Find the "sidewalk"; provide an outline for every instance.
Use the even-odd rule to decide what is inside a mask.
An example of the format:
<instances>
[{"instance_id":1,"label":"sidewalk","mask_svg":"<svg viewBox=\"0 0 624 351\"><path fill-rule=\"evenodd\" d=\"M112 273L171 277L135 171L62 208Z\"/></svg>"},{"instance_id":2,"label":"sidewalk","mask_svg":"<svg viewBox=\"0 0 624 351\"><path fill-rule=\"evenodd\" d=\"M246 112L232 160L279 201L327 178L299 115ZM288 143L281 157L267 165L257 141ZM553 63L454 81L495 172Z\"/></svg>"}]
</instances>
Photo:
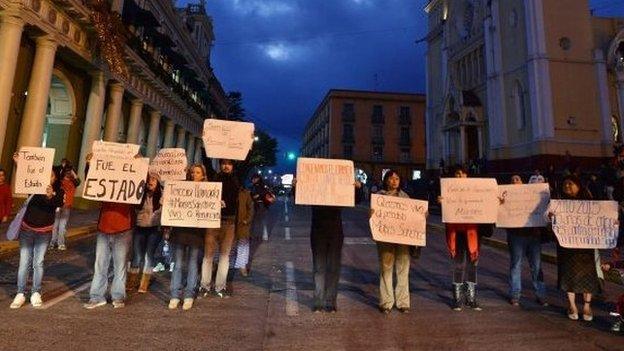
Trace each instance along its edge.
<instances>
[{"instance_id":1,"label":"sidewalk","mask_svg":"<svg viewBox=\"0 0 624 351\"><path fill-rule=\"evenodd\" d=\"M81 210L77 209L72 209L66 235L66 240L68 241L82 237L95 232L100 209ZM19 247L19 241L11 241L7 240L6 235L10 222L0 224L0 256L16 251Z\"/></svg>"}]
</instances>

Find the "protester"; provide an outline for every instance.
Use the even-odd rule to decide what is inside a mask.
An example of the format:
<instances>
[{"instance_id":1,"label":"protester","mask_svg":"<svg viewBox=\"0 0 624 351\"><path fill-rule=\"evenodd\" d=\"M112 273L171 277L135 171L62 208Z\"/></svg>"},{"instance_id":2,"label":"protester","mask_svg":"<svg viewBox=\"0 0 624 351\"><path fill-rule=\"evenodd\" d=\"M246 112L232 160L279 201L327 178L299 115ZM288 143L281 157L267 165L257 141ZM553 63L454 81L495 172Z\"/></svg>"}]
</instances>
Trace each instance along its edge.
<instances>
[{"instance_id":1,"label":"protester","mask_svg":"<svg viewBox=\"0 0 624 351\"><path fill-rule=\"evenodd\" d=\"M113 263L113 276L111 290L112 306L117 309L125 307L127 271L126 267L132 236L134 215L132 205L123 203L102 202L97 228L98 232L96 236L96 252L93 279L91 284L89 301L83 307L87 309L93 309L107 304L106 294L109 281L108 275L111 259ZM90 165L90 161L93 155L91 153L87 155L85 172L87 175Z\"/></svg>"},{"instance_id":2,"label":"protester","mask_svg":"<svg viewBox=\"0 0 624 351\"><path fill-rule=\"evenodd\" d=\"M377 242L380 265L380 283L379 308L381 312L386 314L390 313L395 304L398 310L403 313L409 313L410 309L409 277L410 263L410 246L406 245L382 242ZM377 194L405 198L410 198L401 188L401 178L397 171L393 170L388 170L383 177L382 188ZM393 290L393 274L396 269L397 282L396 286ZM375 214L371 209L371 215Z\"/></svg>"},{"instance_id":3,"label":"protester","mask_svg":"<svg viewBox=\"0 0 624 351\"><path fill-rule=\"evenodd\" d=\"M272 203L271 201L265 199L273 197L269 187L264 182L260 174L254 174L251 178L252 185L251 190L251 195L254 202L254 209L255 213L252 231L255 239L263 237L266 232L268 237L268 224L267 222L268 210Z\"/></svg>"},{"instance_id":4,"label":"protester","mask_svg":"<svg viewBox=\"0 0 624 351\"><path fill-rule=\"evenodd\" d=\"M241 275L245 277L249 275L249 270L248 266L250 253L251 227L254 215L254 203L249 190L241 187L239 192L238 203L238 210L236 216L236 221L235 236L237 241L236 252L236 257L234 267L240 270Z\"/></svg>"},{"instance_id":5,"label":"protester","mask_svg":"<svg viewBox=\"0 0 624 351\"><path fill-rule=\"evenodd\" d=\"M133 256L131 265L128 274L127 290L134 290L138 283L138 293L146 293L150 283L154 265L154 257L156 249L162 239L160 231L160 225L162 194L162 186L160 185L158 175L154 173L150 173L147 178L145 189L141 204L138 206L136 226L133 235ZM142 271L139 284L139 276L142 267Z\"/></svg>"},{"instance_id":6,"label":"protester","mask_svg":"<svg viewBox=\"0 0 624 351\"><path fill-rule=\"evenodd\" d=\"M541 268L541 240L543 228L531 227L525 228L507 228L507 239L510 256L510 277L509 281L510 287L510 304L514 306L519 306L521 294L522 266L523 257L526 256L531 270L531 277L537 303L543 306L547 306L546 299L546 292L543 275ZM518 174L511 176L511 184L518 185L523 185L522 179ZM541 175L531 177L531 180L536 183L539 182ZM545 182L542 176L542 182ZM500 200L504 202L505 198Z\"/></svg>"},{"instance_id":7,"label":"protester","mask_svg":"<svg viewBox=\"0 0 624 351\"><path fill-rule=\"evenodd\" d=\"M4 169L0 169L0 219L2 223L7 222L13 208L13 202L12 193L10 185L7 181L6 177L6 173Z\"/></svg>"},{"instance_id":8,"label":"protester","mask_svg":"<svg viewBox=\"0 0 624 351\"><path fill-rule=\"evenodd\" d=\"M569 305L567 314L569 319L574 320L578 320L578 310L576 304L576 294L582 294L584 303L583 308L583 320L588 321L593 321L593 314L591 308L591 303L592 295L601 292L601 284L599 279L598 270L599 265L595 264L599 261L598 251L594 249L577 249L565 248L558 244L557 246L558 288L567 293ZM561 198L568 200L591 200L591 194L582 185L580 180L577 176L572 174L565 177L562 182L561 191ZM549 216L554 222L557 218L550 212Z\"/></svg>"},{"instance_id":9,"label":"protester","mask_svg":"<svg viewBox=\"0 0 624 351\"><path fill-rule=\"evenodd\" d=\"M43 303L41 295L45 253L51 239L56 208L63 205L64 194L61 184L58 169L53 169L50 178L50 184L46 189L46 194L31 195L21 225L19 236L20 257L17 280L17 293L9 307L15 309L20 308L26 301L25 292L31 266L33 272L30 302L33 307L37 308L41 307ZM17 153L13 155L15 163L19 163L19 157Z\"/></svg>"},{"instance_id":10,"label":"protester","mask_svg":"<svg viewBox=\"0 0 624 351\"><path fill-rule=\"evenodd\" d=\"M211 290L213 267L213 262L217 246L219 249L219 258L217 271L214 286L214 295L221 298L229 297L229 293L226 290L227 276L229 269L230 252L233 244L235 233L235 226L238 204L240 184L234 172L234 164L232 160L222 159L220 162L220 171L216 176L215 181L222 183L222 198L221 223L220 228L212 228L208 229L205 237L204 250L204 256L202 264L201 283L203 294L206 297Z\"/></svg>"},{"instance_id":11,"label":"protester","mask_svg":"<svg viewBox=\"0 0 624 351\"><path fill-rule=\"evenodd\" d=\"M183 310L190 310L193 306L196 292L198 277L198 264L199 254L204 242L204 238L206 234L206 228L171 227L170 230L169 239L174 251L174 267L171 279L170 291L171 296L168 308L175 309L179 306L180 298L183 297ZM205 167L200 164L194 164L189 169L189 173L186 179L196 182L208 181ZM185 265L187 269L186 284L183 286L183 269Z\"/></svg>"},{"instance_id":12,"label":"protester","mask_svg":"<svg viewBox=\"0 0 624 351\"><path fill-rule=\"evenodd\" d=\"M53 248L56 243L58 245L58 249L62 251L66 250L65 239L70 213L73 206L76 189L80 184L80 180L76 174L73 168L65 158L65 163L59 167L61 174L61 185L65 194L65 198L63 206L59 207L56 212L54 227L50 248Z\"/></svg>"},{"instance_id":13,"label":"protester","mask_svg":"<svg viewBox=\"0 0 624 351\"><path fill-rule=\"evenodd\" d=\"M476 298L477 267L480 251L481 242L478 224L456 223L446 223L446 239L448 249L454 264L453 273L453 310L460 311L463 309L464 296L464 289L466 293L465 299L468 306L474 310L482 310ZM455 178L464 178L468 177L466 170L459 166L454 173ZM438 201L443 205L444 199L439 196Z\"/></svg>"}]
</instances>

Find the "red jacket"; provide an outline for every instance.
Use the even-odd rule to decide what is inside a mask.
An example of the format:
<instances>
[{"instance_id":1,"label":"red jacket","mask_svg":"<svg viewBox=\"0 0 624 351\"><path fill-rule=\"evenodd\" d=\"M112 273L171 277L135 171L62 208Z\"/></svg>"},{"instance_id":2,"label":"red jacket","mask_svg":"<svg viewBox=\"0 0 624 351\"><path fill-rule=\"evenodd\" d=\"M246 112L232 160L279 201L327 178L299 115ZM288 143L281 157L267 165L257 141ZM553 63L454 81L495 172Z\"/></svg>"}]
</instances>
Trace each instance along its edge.
<instances>
[{"instance_id":1,"label":"red jacket","mask_svg":"<svg viewBox=\"0 0 624 351\"><path fill-rule=\"evenodd\" d=\"M132 205L128 204L104 202L101 208L98 224L98 230L105 234L118 234L130 230L133 226L133 214Z\"/></svg>"},{"instance_id":2,"label":"red jacket","mask_svg":"<svg viewBox=\"0 0 624 351\"><path fill-rule=\"evenodd\" d=\"M0 219L11 214L13 202L12 194L10 186L7 182L4 184L0 185Z\"/></svg>"}]
</instances>

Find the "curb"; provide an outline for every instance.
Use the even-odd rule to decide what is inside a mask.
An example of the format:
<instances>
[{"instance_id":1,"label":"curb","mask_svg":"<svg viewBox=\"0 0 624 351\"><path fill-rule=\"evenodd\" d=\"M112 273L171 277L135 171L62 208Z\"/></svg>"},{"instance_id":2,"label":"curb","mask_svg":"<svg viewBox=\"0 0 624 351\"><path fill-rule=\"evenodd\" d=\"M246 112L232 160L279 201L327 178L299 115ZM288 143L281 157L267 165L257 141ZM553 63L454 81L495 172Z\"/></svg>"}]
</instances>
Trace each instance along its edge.
<instances>
[{"instance_id":1,"label":"curb","mask_svg":"<svg viewBox=\"0 0 624 351\"><path fill-rule=\"evenodd\" d=\"M67 231L66 237L66 241L77 240L87 236L97 231L97 224L93 224L89 225L72 228ZM10 254L16 253L19 249L19 241L15 240L16 241L4 241L0 242L0 257L4 257Z\"/></svg>"}]
</instances>

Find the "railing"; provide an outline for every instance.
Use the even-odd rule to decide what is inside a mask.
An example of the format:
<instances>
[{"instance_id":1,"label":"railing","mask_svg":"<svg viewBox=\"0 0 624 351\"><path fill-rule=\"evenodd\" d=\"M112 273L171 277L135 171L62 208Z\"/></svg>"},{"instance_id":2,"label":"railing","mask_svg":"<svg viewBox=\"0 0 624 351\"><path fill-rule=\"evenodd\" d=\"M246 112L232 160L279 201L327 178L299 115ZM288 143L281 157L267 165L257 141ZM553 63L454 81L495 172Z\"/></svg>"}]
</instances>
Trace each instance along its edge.
<instances>
[{"instance_id":1,"label":"railing","mask_svg":"<svg viewBox=\"0 0 624 351\"><path fill-rule=\"evenodd\" d=\"M372 125L373 124L384 124L385 122L385 116L381 114L373 114L371 118Z\"/></svg>"}]
</instances>

